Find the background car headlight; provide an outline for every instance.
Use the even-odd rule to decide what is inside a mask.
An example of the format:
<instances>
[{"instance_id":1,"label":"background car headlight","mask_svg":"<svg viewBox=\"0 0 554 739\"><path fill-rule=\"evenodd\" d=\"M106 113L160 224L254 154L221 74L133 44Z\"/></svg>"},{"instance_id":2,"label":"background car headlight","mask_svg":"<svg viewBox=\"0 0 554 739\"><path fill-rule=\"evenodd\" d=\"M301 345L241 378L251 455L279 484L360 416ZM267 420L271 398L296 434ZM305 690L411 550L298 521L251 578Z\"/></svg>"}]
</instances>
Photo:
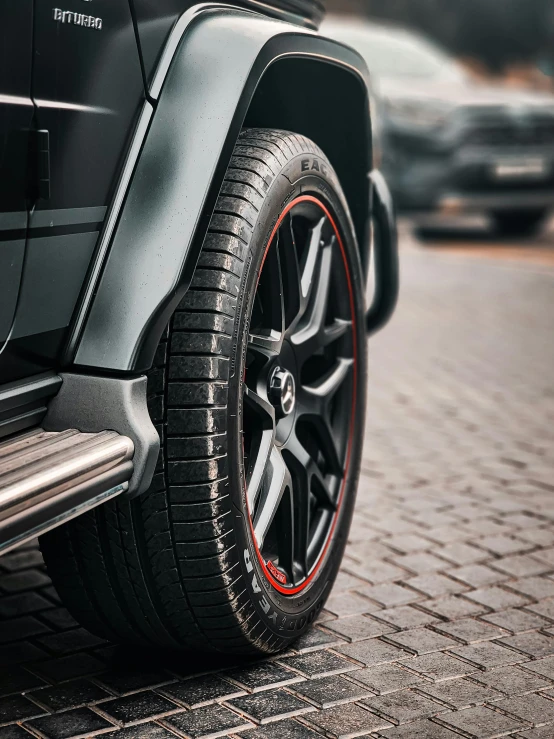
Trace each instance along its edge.
<instances>
[{"instance_id":1,"label":"background car headlight","mask_svg":"<svg viewBox=\"0 0 554 739\"><path fill-rule=\"evenodd\" d=\"M404 127L417 129L418 130L435 129L442 126L447 122L452 110L452 108L439 102L425 102L409 100L388 99L386 103L386 109L389 120L394 124Z\"/></svg>"}]
</instances>

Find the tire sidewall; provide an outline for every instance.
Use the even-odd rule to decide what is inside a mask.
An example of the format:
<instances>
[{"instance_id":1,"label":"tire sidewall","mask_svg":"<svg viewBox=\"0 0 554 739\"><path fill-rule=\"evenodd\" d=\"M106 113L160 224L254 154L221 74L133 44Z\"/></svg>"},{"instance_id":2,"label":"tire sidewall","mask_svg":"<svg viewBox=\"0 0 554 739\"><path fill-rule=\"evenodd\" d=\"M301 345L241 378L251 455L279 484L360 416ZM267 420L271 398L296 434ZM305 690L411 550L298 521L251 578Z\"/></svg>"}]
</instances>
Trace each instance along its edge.
<instances>
[{"instance_id":1,"label":"tire sidewall","mask_svg":"<svg viewBox=\"0 0 554 739\"><path fill-rule=\"evenodd\" d=\"M346 203L335 173L328 161L319 154L303 153L292 158L270 183L252 233L251 245L242 276L238 300L229 377L229 395L227 427L228 443L229 485L238 556L244 581L251 602L267 628L287 641L296 638L312 623L322 609L340 565L351 521L360 468L365 412L366 376L366 339L363 327L364 293L362 273L354 231ZM280 215L290 202L302 195L312 195L323 203L331 213L340 231L352 284L356 318L357 366L355 395L356 400L348 470L342 501L332 538L316 575L306 587L295 595L281 594L270 582L260 564L253 541L247 506L242 446L242 409L243 383L250 315L261 266L273 232Z\"/></svg>"}]
</instances>

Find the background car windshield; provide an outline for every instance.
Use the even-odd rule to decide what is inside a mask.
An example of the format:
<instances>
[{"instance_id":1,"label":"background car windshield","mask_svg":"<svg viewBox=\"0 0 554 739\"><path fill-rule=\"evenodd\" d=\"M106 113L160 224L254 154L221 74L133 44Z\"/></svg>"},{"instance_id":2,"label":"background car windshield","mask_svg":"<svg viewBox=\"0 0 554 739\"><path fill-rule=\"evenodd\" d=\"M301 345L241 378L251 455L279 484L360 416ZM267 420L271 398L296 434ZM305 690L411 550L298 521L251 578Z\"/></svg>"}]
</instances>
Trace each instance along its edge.
<instances>
[{"instance_id":1,"label":"background car windshield","mask_svg":"<svg viewBox=\"0 0 554 739\"><path fill-rule=\"evenodd\" d=\"M397 78L415 78L424 79L461 81L465 78L462 70L439 48L417 37L384 29L376 29L369 27L358 29L336 26L330 32L333 36L356 49L365 59L371 72L378 77Z\"/></svg>"}]
</instances>

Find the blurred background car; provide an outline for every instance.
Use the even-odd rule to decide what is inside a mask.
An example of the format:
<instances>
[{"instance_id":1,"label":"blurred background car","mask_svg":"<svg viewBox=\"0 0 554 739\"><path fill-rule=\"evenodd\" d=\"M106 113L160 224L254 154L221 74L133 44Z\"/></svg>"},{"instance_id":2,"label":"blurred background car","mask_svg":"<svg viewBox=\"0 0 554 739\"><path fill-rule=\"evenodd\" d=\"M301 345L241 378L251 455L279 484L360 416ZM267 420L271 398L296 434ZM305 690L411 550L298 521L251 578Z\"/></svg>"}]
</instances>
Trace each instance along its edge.
<instances>
[{"instance_id":1,"label":"blurred background car","mask_svg":"<svg viewBox=\"0 0 554 739\"><path fill-rule=\"evenodd\" d=\"M354 47L366 60L372 77L381 165L399 210L450 213L483 212L490 215L498 233L525 236L537 231L554 205L554 94L547 91L515 88L505 85L479 82L450 55L439 46L419 34L396 25L376 23L357 17L329 15L320 32Z\"/></svg>"}]
</instances>

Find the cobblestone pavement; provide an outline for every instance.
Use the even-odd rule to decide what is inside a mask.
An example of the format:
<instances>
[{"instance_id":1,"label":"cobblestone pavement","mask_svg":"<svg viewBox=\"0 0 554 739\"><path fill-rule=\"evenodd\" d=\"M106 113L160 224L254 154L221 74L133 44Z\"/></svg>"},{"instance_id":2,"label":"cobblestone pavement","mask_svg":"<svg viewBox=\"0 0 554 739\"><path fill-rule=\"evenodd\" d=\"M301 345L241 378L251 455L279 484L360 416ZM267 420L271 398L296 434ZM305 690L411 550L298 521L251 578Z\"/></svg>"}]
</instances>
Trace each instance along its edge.
<instances>
[{"instance_id":1,"label":"cobblestone pavement","mask_svg":"<svg viewBox=\"0 0 554 739\"><path fill-rule=\"evenodd\" d=\"M402 302L390 327L370 343L371 381L365 455L356 516L342 570L319 624L288 653L257 664L236 664L206 657L125 653L82 630L59 604L35 547L22 548L0 559L0 739L64 739L102 734L120 739L163 739L232 736L247 739L340 739L363 736L397 739L443 739L509 737L554 739L554 269L451 255L437 249L404 247Z\"/></svg>"}]
</instances>

